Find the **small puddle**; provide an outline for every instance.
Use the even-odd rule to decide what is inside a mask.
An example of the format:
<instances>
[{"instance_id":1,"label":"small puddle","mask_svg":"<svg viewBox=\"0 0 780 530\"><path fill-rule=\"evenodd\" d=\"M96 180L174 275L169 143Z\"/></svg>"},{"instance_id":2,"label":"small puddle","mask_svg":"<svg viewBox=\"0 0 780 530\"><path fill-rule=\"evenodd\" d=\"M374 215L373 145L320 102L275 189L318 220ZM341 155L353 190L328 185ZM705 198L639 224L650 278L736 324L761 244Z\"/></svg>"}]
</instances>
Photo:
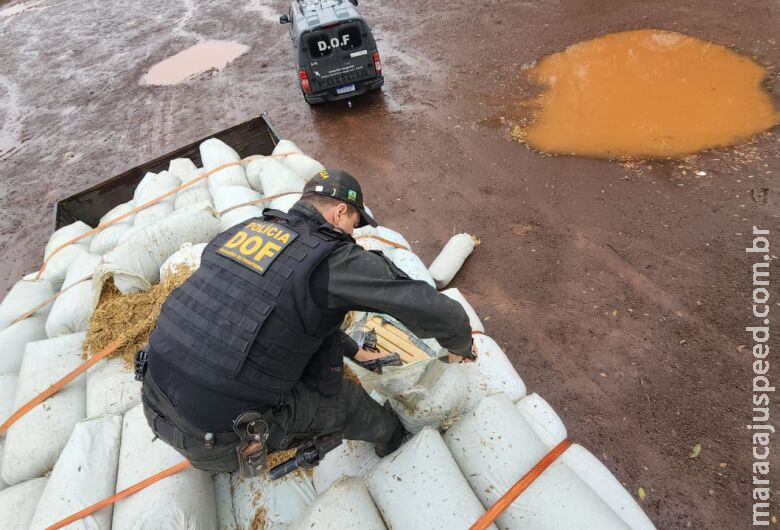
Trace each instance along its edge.
<instances>
[{"instance_id":1,"label":"small puddle","mask_svg":"<svg viewBox=\"0 0 780 530\"><path fill-rule=\"evenodd\" d=\"M140 85L160 85L165 86L174 85L190 79L199 74L211 70L221 70L229 63L248 51L249 47L232 41L205 41L192 46L156 64L141 78Z\"/></svg>"},{"instance_id":2,"label":"small puddle","mask_svg":"<svg viewBox=\"0 0 780 530\"><path fill-rule=\"evenodd\" d=\"M512 136L543 152L601 157L678 157L712 147L736 144L777 124L780 115L763 84L768 75L766 70L749 58L721 46L677 33L654 30L638 30L612 34L571 46L564 51L547 57L529 71L531 78L547 89L539 98L535 119L528 127L513 126Z\"/></svg>"}]
</instances>

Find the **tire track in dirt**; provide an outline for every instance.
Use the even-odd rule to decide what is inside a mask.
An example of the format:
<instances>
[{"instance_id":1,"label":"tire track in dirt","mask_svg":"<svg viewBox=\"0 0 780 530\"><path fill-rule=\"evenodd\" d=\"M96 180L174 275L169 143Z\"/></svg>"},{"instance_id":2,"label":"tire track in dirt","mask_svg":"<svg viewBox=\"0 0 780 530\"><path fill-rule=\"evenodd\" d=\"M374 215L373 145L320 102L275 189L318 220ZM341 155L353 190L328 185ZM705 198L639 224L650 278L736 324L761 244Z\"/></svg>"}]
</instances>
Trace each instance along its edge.
<instances>
[{"instance_id":1,"label":"tire track in dirt","mask_svg":"<svg viewBox=\"0 0 780 530\"><path fill-rule=\"evenodd\" d=\"M200 34L187 29L186 26L194 19L197 8L193 0L182 0L184 7L184 12L181 17L176 23L173 28L174 33L175 33L182 37L194 39L196 42L204 39Z\"/></svg>"},{"instance_id":2,"label":"tire track in dirt","mask_svg":"<svg viewBox=\"0 0 780 530\"><path fill-rule=\"evenodd\" d=\"M2 99L3 117L2 125L0 127L0 161L6 160L21 148L21 137L23 113L20 107L19 94L19 88L9 76L0 75L0 85L3 89L5 95Z\"/></svg>"}]
</instances>

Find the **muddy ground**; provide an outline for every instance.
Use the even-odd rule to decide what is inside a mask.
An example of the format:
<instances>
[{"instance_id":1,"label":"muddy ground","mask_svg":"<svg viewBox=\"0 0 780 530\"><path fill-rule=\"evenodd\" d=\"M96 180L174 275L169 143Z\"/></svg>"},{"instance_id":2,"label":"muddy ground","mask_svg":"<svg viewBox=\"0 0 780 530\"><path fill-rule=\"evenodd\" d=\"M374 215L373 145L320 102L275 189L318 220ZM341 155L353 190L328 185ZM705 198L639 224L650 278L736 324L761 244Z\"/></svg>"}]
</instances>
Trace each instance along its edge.
<instances>
[{"instance_id":1,"label":"muddy ground","mask_svg":"<svg viewBox=\"0 0 780 530\"><path fill-rule=\"evenodd\" d=\"M497 117L512 112L511 103L532 94L520 67L573 43L614 31L639 28L671 29L730 46L768 66L779 63L780 4L717 1L599 2L595 1L365 2L361 10L374 22L388 80L383 93L345 105L309 109L297 88L286 30L275 22L284 2L116 2L46 0L24 4L31 9L0 19L0 219L2 263L0 293L39 263L51 226L54 201L185 143L266 111L279 131L328 165L346 168L360 178L379 222L404 232L428 264L453 232L476 233L483 241L455 281L483 317L488 333L503 345L531 391L540 393L561 414L572 439L597 454L634 495L641 486L647 493L643 506L659 528L742 528L750 525L751 444L745 426L750 419L750 352L736 348L748 342L750 260L744 251L752 225L780 232L777 180L780 164L777 132L768 133L741 147L715 150L681 161L627 163L541 155L509 140ZM178 86L153 88L137 85L144 72L157 62L195 43L197 39L227 39L251 46L249 51L220 73L207 73ZM702 448L699 458L688 457L697 442ZM769 84L779 94L776 76Z\"/></svg>"}]
</instances>

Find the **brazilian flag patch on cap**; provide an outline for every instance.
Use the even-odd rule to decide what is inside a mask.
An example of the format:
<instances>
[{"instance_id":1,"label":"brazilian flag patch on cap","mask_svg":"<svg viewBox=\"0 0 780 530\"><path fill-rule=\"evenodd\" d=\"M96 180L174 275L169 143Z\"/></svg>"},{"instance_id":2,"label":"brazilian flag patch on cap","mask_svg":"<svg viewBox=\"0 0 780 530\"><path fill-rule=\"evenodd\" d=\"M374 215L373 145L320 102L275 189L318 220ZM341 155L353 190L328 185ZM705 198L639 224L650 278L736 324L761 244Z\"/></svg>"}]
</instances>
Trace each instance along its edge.
<instances>
[{"instance_id":1,"label":"brazilian flag patch on cap","mask_svg":"<svg viewBox=\"0 0 780 530\"><path fill-rule=\"evenodd\" d=\"M357 194L355 191L351 190L347 190L348 194L347 192L348 199L352 201L356 201L357 199Z\"/></svg>"}]
</instances>

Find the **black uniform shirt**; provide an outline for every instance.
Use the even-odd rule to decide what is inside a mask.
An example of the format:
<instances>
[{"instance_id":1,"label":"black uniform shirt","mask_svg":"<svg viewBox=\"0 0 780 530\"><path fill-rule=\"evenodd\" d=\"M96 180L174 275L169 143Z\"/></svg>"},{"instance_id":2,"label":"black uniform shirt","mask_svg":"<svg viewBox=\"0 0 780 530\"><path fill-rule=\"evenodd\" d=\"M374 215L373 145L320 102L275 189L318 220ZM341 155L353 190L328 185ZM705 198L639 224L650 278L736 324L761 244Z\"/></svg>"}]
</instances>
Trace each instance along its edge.
<instances>
[{"instance_id":1,"label":"black uniform shirt","mask_svg":"<svg viewBox=\"0 0 780 530\"><path fill-rule=\"evenodd\" d=\"M471 331L468 317L460 304L440 293L424 281L411 279L380 252L366 251L355 243L337 248L312 274L311 282L326 282L327 290L312 289L313 294L327 292L327 300L314 298L321 307L332 309L357 310L389 314L404 324L419 338L435 338L443 347L456 354L467 355L471 348ZM295 213L324 220L317 210L305 203L299 202L294 207ZM357 350L355 345L350 348L353 357Z\"/></svg>"}]
</instances>

